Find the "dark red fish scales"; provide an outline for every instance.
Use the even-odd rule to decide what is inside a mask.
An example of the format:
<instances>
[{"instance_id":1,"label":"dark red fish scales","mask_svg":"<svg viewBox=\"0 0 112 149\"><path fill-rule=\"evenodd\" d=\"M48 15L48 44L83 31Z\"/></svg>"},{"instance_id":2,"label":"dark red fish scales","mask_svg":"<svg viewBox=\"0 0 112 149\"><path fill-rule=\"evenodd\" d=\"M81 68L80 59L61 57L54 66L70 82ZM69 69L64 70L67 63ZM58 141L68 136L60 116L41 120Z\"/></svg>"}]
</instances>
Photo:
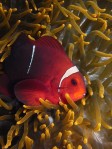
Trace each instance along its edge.
<instances>
[{"instance_id":1,"label":"dark red fish scales","mask_svg":"<svg viewBox=\"0 0 112 149\"><path fill-rule=\"evenodd\" d=\"M0 92L5 95L11 96L12 94L9 89L9 85L12 88L14 96L20 101L25 104L28 105L33 105L35 106L40 104L39 102L39 98L41 98L46 99L50 101L54 104L58 104L61 99L64 102L66 102L65 98L65 94L68 93L73 100L76 101L83 97L85 95L86 91L83 77L76 67L73 64L67 56L63 48L59 42L55 39L52 37L48 36L44 36L35 41L30 40L26 35L22 34L23 35L19 36L15 43L12 45L12 49L11 53L9 57L5 59L3 66L6 74L0 78L1 82L2 82L0 86Z\"/></svg>"}]
</instances>

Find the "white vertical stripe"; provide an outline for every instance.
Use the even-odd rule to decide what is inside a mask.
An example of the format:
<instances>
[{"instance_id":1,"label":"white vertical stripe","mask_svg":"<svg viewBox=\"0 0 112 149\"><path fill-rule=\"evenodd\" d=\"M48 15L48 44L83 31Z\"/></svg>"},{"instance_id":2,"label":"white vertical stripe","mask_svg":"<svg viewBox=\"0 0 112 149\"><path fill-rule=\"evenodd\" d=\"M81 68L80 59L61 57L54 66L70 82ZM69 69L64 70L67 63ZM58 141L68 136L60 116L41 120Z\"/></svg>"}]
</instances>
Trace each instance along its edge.
<instances>
[{"instance_id":1,"label":"white vertical stripe","mask_svg":"<svg viewBox=\"0 0 112 149\"><path fill-rule=\"evenodd\" d=\"M32 63L35 51L35 45L33 45L32 56L31 54L31 59L28 69L27 74L28 74L31 68Z\"/></svg>"},{"instance_id":2,"label":"white vertical stripe","mask_svg":"<svg viewBox=\"0 0 112 149\"><path fill-rule=\"evenodd\" d=\"M78 68L76 66L72 66L74 67L69 68L62 77L59 84L59 87L61 87L61 84L64 79L77 72L79 72ZM60 92L60 89L58 89L58 92Z\"/></svg>"}]
</instances>

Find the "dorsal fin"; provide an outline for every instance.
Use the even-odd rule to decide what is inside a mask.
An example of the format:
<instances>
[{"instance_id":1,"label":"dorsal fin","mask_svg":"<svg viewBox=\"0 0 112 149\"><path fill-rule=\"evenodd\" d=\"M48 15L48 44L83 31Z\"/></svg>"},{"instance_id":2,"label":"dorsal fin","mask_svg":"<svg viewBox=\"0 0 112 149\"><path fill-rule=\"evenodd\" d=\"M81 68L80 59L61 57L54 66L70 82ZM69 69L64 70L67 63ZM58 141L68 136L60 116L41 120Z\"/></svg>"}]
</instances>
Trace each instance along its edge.
<instances>
[{"instance_id":1,"label":"dorsal fin","mask_svg":"<svg viewBox=\"0 0 112 149\"><path fill-rule=\"evenodd\" d=\"M36 43L38 45L36 46L40 46L39 47L44 45L51 48L56 48L61 51L64 52L64 48L63 47L59 42L58 40L50 36L42 36L42 37L38 39Z\"/></svg>"}]
</instances>

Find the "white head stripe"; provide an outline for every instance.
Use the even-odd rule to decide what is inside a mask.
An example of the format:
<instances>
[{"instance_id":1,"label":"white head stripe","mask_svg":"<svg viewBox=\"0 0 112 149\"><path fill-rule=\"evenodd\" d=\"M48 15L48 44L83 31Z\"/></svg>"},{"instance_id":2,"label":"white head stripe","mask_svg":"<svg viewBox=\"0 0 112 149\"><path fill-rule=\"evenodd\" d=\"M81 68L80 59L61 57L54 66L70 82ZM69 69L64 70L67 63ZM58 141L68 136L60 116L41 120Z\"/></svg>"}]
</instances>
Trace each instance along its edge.
<instances>
[{"instance_id":1,"label":"white head stripe","mask_svg":"<svg viewBox=\"0 0 112 149\"><path fill-rule=\"evenodd\" d=\"M80 71L78 69L76 66L72 66L74 67L69 68L62 77L60 81L59 86L60 87L63 80L73 74ZM58 89L58 93L60 90L61 89Z\"/></svg>"}]
</instances>

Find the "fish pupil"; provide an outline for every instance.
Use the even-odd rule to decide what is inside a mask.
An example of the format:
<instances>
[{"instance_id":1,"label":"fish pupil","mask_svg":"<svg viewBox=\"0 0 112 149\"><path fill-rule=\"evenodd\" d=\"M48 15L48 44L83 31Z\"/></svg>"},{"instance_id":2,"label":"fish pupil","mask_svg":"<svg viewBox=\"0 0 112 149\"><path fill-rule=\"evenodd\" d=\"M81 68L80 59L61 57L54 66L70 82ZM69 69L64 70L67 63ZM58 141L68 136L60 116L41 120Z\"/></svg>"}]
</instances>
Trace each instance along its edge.
<instances>
[{"instance_id":1,"label":"fish pupil","mask_svg":"<svg viewBox=\"0 0 112 149\"><path fill-rule=\"evenodd\" d=\"M71 82L73 85L77 85L77 84L76 80L72 79Z\"/></svg>"}]
</instances>

